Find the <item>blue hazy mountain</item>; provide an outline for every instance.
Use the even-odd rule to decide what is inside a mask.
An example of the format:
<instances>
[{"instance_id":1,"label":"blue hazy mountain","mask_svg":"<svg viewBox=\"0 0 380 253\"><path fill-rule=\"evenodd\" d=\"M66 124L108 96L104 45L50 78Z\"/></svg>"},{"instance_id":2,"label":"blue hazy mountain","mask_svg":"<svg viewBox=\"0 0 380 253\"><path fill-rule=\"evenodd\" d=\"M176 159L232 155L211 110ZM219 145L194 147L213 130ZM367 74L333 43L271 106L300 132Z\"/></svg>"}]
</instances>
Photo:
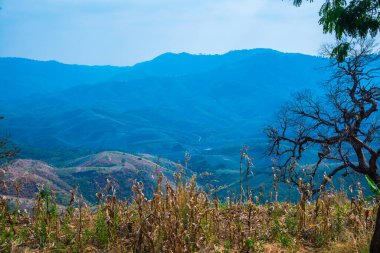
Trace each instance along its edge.
<instances>
[{"instance_id":1,"label":"blue hazy mountain","mask_svg":"<svg viewBox=\"0 0 380 253\"><path fill-rule=\"evenodd\" d=\"M31 96L41 94L45 94L58 91L81 84L92 84L108 80L118 73L123 72L125 68L106 66L94 66L68 65L53 61L44 62L20 58L0 58L0 101L13 102Z\"/></svg>"},{"instance_id":2,"label":"blue hazy mountain","mask_svg":"<svg viewBox=\"0 0 380 253\"><path fill-rule=\"evenodd\" d=\"M64 64L54 61L39 61L20 58L0 58L0 99L8 101L27 97L32 95L45 94L61 90L78 85L92 84L107 81L112 79L119 80L129 80L139 78L145 78L151 76L177 76L206 71L216 68L224 64L233 62L244 59L267 49L258 50L254 50L235 51L222 55L193 55L185 53L178 54L168 53L159 56L151 61L140 63L132 67L94 66L72 65Z\"/></svg>"},{"instance_id":3,"label":"blue hazy mountain","mask_svg":"<svg viewBox=\"0 0 380 253\"><path fill-rule=\"evenodd\" d=\"M67 65L55 62L43 62L11 58L0 58L0 114L5 115L4 125L18 144L39 148L62 148L93 149L97 151L114 150L136 153L148 153L177 161L182 158L185 151L192 153L194 170L216 170L219 175L228 175L236 173L239 150L243 144L251 146L257 167L268 165L269 158L263 157L266 141L262 133L262 128L269 123L282 104L290 99L291 94L302 89L311 89L319 93L320 83L328 77L323 68L327 63L326 59L305 55L283 53L267 49L233 51L223 55L199 55L166 53L152 60L129 67L91 66Z\"/></svg>"}]
</instances>

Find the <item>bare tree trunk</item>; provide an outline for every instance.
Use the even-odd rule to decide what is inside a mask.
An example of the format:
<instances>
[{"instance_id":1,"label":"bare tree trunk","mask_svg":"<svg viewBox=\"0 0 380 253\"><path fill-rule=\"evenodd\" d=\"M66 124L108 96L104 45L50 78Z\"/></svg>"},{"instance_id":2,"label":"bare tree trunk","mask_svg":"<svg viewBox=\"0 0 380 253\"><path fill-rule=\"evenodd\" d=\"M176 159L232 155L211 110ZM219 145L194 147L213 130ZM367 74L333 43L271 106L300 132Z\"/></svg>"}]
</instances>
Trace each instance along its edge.
<instances>
[{"instance_id":1,"label":"bare tree trunk","mask_svg":"<svg viewBox=\"0 0 380 253\"><path fill-rule=\"evenodd\" d=\"M370 249L370 253L379 253L380 251L380 207L379 207L377 212L377 216L376 220L375 229L371 242Z\"/></svg>"},{"instance_id":2,"label":"bare tree trunk","mask_svg":"<svg viewBox=\"0 0 380 253\"><path fill-rule=\"evenodd\" d=\"M377 215L375 223L375 228L373 236L372 236L370 248L370 253L380 253L380 205L378 208ZM380 177L376 172L371 178L373 179L376 185L380 188ZM372 171L377 171L377 168L374 170Z\"/></svg>"}]
</instances>

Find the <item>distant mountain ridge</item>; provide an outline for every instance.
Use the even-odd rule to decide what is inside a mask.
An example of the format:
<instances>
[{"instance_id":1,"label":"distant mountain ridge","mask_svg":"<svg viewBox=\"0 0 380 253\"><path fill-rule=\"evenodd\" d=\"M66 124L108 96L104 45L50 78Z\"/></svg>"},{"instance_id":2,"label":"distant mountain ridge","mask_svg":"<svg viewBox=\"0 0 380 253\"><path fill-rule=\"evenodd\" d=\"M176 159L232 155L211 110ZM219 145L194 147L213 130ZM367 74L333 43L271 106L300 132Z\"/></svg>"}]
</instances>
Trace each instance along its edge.
<instances>
[{"instance_id":1,"label":"distant mountain ridge","mask_svg":"<svg viewBox=\"0 0 380 253\"><path fill-rule=\"evenodd\" d=\"M34 95L45 94L62 90L79 85L92 84L111 80L120 81L124 81L155 76L161 77L186 75L190 74L206 72L224 65L239 61L262 54L284 54L271 49L253 49L251 50L242 50L232 51L225 54L205 55L194 55L186 53L166 53L159 56L150 61L139 63L132 66L119 67L106 65L102 66L91 66L71 64L65 64L55 61L43 61L12 57L0 57L0 80L2 85L0 87L0 100L8 101L22 97L22 98ZM302 55L300 54L290 54L293 55Z\"/></svg>"},{"instance_id":2,"label":"distant mountain ridge","mask_svg":"<svg viewBox=\"0 0 380 253\"><path fill-rule=\"evenodd\" d=\"M271 49L254 49L252 50L241 50L231 51L225 54L213 54L215 55L199 54L196 55L187 53L165 53L149 61L138 63L133 66L126 71L136 71L141 73L145 76L178 76L206 72L224 65L243 60L261 53L281 53ZM130 79L130 76L122 76L122 75L115 78L119 80L124 80L124 78Z\"/></svg>"},{"instance_id":3,"label":"distant mountain ridge","mask_svg":"<svg viewBox=\"0 0 380 253\"><path fill-rule=\"evenodd\" d=\"M0 79L1 83L0 88L0 101L4 101L8 102L17 99L23 99L33 95L46 94L58 91L81 84L92 84L108 80L123 70L123 68L107 66L95 66L69 65L64 64L54 61L39 61L20 58L0 58Z\"/></svg>"},{"instance_id":4,"label":"distant mountain ridge","mask_svg":"<svg viewBox=\"0 0 380 253\"><path fill-rule=\"evenodd\" d=\"M236 181L239 151L242 145L252 146L254 156L260 158L255 160L257 168L266 168L270 159L263 156L266 143L262 130L283 103L290 99L291 94L302 89L311 89L316 93L320 92L319 84L325 80L328 74L323 68L329 59L299 54L284 53L266 49L252 50L235 51L222 55L164 54L152 60L129 67L99 66L95 67L68 65L52 62L42 62L27 61L7 63L8 59L0 59L0 66L7 66L0 69L0 114L5 115L4 125L18 144L47 149L61 148L74 149L92 149L99 152L106 150L118 150L131 153L148 153L177 161L182 159L186 150L192 154L191 168L199 172L211 170L224 180Z\"/></svg>"}]
</instances>

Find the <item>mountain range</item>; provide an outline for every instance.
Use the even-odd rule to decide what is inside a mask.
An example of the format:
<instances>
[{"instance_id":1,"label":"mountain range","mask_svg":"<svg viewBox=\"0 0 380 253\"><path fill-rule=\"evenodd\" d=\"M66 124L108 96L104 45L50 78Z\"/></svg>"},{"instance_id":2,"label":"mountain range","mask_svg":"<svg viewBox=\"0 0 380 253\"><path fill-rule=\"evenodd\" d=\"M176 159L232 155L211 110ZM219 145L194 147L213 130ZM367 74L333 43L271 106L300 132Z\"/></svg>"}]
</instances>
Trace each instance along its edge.
<instances>
[{"instance_id":1,"label":"mountain range","mask_svg":"<svg viewBox=\"0 0 380 253\"><path fill-rule=\"evenodd\" d=\"M262 132L263 127L271 122L282 105L291 98L291 94L307 88L318 94L321 90L320 84L329 77L325 67L328 63L328 59L306 55L280 52L268 49L248 50L234 51L221 55L199 55L166 53L151 60L128 67L67 65L53 61L44 62L17 58L0 58L0 112L5 118L1 124L3 132L10 133L14 142L22 149L21 158L43 160L55 166L67 166L67 161L71 161L83 156L92 155L109 150L115 150L136 155L148 154L181 163L184 159L185 152L191 155L189 168L195 173L212 172L221 184L230 184L238 180L239 168L239 151L244 144L250 147L250 154L254 159L255 170L260 173L270 173L270 158L265 155L266 139Z\"/></svg>"}]
</instances>

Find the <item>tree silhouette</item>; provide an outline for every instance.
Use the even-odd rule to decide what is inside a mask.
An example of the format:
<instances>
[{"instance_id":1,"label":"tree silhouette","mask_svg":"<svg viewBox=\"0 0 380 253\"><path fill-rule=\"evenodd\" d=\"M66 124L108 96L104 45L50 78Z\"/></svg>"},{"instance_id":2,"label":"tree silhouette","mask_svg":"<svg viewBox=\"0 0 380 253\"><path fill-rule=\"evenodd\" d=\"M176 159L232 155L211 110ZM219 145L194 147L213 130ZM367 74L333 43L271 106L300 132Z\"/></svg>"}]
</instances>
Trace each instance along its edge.
<instances>
[{"instance_id":1,"label":"tree silhouette","mask_svg":"<svg viewBox=\"0 0 380 253\"><path fill-rule=\"evenodd\" d=\"M380 126L378 109L378 103L380 99L380 53L374 53L376 46L373 40L358 39L350 42L346 56L342 61L335 59L331 59L331 63L328 69L332 71L331 79L324 84L325 95L321 96L315 96L309 91L298 92L292 101L283 108L275 125L269 127L265 130L270 142L270 154L276 155L280 179L284 181L288 180L292 183L297 185L300 178L309 185L313 194L321 192L334 175L346 175L355 172L369 176L380 188L380 177L378 167L378 160L380 156L379 134ZM377 222L372 244L373 252L380 252L380 210L377 216ZM299 165L304 157L314 154L314 163L307 170ZM329 55L336 45L324 46L324 53ZM325 175L323 180L316 180L324 171Z\"/></svg>"}]
</instances>

